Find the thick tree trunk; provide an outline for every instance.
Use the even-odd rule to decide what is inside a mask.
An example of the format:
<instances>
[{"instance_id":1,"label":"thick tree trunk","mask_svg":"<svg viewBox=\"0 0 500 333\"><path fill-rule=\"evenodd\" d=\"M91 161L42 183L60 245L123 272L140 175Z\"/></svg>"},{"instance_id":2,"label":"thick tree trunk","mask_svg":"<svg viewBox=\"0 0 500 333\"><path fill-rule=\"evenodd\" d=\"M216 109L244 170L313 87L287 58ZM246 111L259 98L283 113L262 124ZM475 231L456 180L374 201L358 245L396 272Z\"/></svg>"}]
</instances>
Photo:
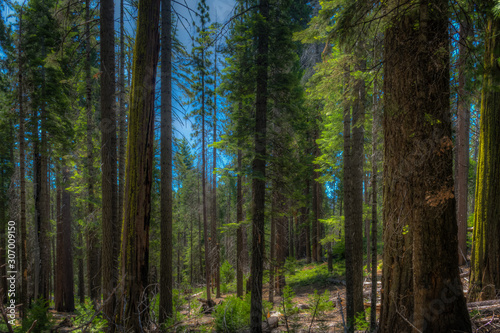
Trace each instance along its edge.
<instances>
[{"instance_id":1,"label":"thick tree trunk","mask_svg":"<svg viewBox=\"0 0 500 333\"><path fill-rule=\"evenodd\" d=\"M117 265L119 238L116 233L121 227L117 219L117 155L115 97L115 71L114 28L114 5L113 0L102 0L100 10L100 40L101 62L101 90L100 95L101 117L101 133L102 191L102 259L101 263L102 277L103 312L109 324L107 332L115 332L114 322L116 305L116 297L114 290L117 285L118 275Z\"/></svg>"},{"instance_id":2,"label":"thick tree trunk","mask_svg":"<svg viewBox=\"0 0 500 333\"><path fill-rule=\"evenodd\" d=\"M461 17L460 25L458 73L457 118L456 149L456 191L457 213L458 237L458 259L459 265L464 265L467 260L467 213L469 154L469 137L470 115L470 106L465 87L466 79L466 60L468 51L467 44L467 37L470 35L468 23L469 18Z\"/></svg>"},{"instance_id":3,"label":"thick tree trunk","mask_svg":"<svg viewBox=\"0 0 500 333\"><path fill-rule=\"evenodd\" d=\"M345 209L345 233L346 255L346 319L349 333L354 331L354 319L357 314L364 311L363 298L363 257L362 240L363 232L362 209L363 198L362 193L362 188L363 145L364 131L363 127L364 117L364 82L362 79L354 80L354 87L352 87L354 96L354 101L352 105L352 131L351 128L351 118L350 105L344 106L344 187ZM350 80L348 72L346 70L346 86Z\"/></svg>"},{"instance_id":4,"label":"thick tree trunk","mask_svg":"<svg viewBox=\"0 0 500 333\"><path fill-rule=\"evenodd\" d=\"M21 265L22 271L21 294L21 304L19 310L21 318L25 318L28 304L28 257L26 215L26 190L25 167L25 149L25 121L24 98L24 82L23 78L24 64L24 60L22 55L22 51L24 47L22 40L23 30L23 21L22 23L23 8L21 7L19 19L19 40L18 53L19 71L18 75L19 91L19 150L20 157L19 159L20 179L20 217L21 239Z\"/></svg>"},{"instance_id":5,"label":"thick tree trunk","mask_svg":"<svg viewBox=\"0 0 500 333\"><path fill-rule=\"evenodd\" d=\"M256 82L255 143L255 156L252 165L252 192L253 196L252 205L252 242L251 277L251 333L258 333L262 332L262 289L263 267L265 243L265 232L264 228L265 218L266 150L267 103L268 94L267 90L268 82L268 46L269 40L266 21L269 15L269 0L260 0L259 7L259 13L262 19L257 24L257 35Z\"/></svg>"},{"instance_id":6,"label":"thick tree trunk","mask_svg":"<svg viewBox=\"0 0 500 333\"><path fill-rule=\"evenodd\" d=\"M171 0L162 0L161 7L161 18L162 22L161 37L161 149L161 252L160 309L159 320L161 324L168 318L172 317L173 311L173 302L172 295L173 287L172 264L173 248L172 240L173 226L173 219L172 210L173 206L172 193L172 88L171 84L172 72L171 62L172 58L171 19Z\"/></svg>"},{"instance_id":7,"label":"thick tree trunk","mask_svg":"<svg viewBox=\"0 0 500 333\"><path fill-rule=\"evenodd\" d=\"M148 306L147 293L149 254L149 233L151 206L151 193L153 166L154 109L155 83L159 49L159 27L160 0L139 0L137 29L134 52L134 60L129 122L125 186L125 204L124 227L122 261L122 267L126 281L122 306L126 304L125 312L122 318L127 330L140 331L148 316Z\"/></svg>"},{"instance_id":8,"label":"thick tree trunk","mask_svg":"<svg viewBox=\"0 0 500 333\"><path fill-rule=\"evenodd\" d=\"M68 166L62 166L62 184L58 184L59 188L62 187L62 190L59 189L62 193L60 212L58 210L57 215L60 213L60 218L57 219L57 251L55 293L55 310L61 312L71 312L75 310L74 301L73 260L72 251L71 228L71 205L70 193L67 189L70 181L70 174Z\"/></svg>"},{"instance_id":9,"label":"thick tree trunk","mask_svg":"<svg viewBox=\"0 0 500 333\"><path fill-rule=\"evenodd\" d=\"M375 77L373 92L373 111L372 134L372 154L371 162L372 166L371 179L371 241L371 259L369 256L368 260L371 260L371 309L376 309L377 299L377 238L377 225L378 221L377 202L377 176L378 170L377 166L378 156L377 157L378 151L377 147L378 143L378 129L380 120L379 115L379 100L378 81ZM370 311L370 331L374 332L377 326L376 317L376 311ZM374 48L375 50L374 54L377 55L378 41L376 39Z\"/></svg>"},{"instance_id":10,"label":"thick tree trunk","mask_svg":"<svg viewBox=\"0 0 500 333\"><path fill-rule=\"evenodd\" d=\"M125 56L124 33L124 0L120 0L120 16L119 21L120 25L119 50L119 62L118 85L118 123L119 127L118 136L118 180L117 213L117 222L120 227L123 222L123 214L124 192L125 184L124 180L125 176L126 140L126 129L127 125L126 123L125 92L125 68ZM121 227L116 230L116 236L121 237L120 230Z\"/></svg>"},{"instance_id":11,"label":"thick tree trunk","mask_svg":"<svg viewBox=\"0 0 500 333\"><path fill-rule=\"evenodd\" d=\"M385 158L384 169L384 258L380 331L385 332L471 332L471 325L459 276L457 256L457 232L455 202L453 194L452 150L450 108L447 0L433 1L420 1L416 4L404 4L398 11L399 15L391 17L391 24L385 33L384 114Z\"/></svg>"},{"instance_id":12,"label":"thick tree trunk","mask_svg":"<svg viewBox=\"0 0 500 333\"><path fill-rule=\"evenodd\" d=\"M470 287L472 300L479 300L493 299L497 294L500 287L500 205L500 193L497 188L500 180L500 156L498 148L498 143L500 139L500 117L498 111L500 92L496 88L500 80L500 69L497 60L500 55L500 19L496 18L489 12L487 21L485 41L484 67L485 69L481 102L480 141L476 183L476 189L473 242L471 277ZM488 1L489 9L493 8L493 1Z\"/></svg>"},{"instance_id":13,"label":"thick tree trunk","mask_svg":"<svg viewBox=\"0 0 500 333\"><path fill-rule=\"evenodd\" d=\"M93 152L94 148L92 134L94 128L92 106L92 89L91 66L91 47L90 24L90 0L86 0L86 22L85 26L86 48L85 77L86 75L86 113L87 123L86 132L87 168L87 191L88 195L87 214L86 246L87 248L87 271L89 284L89 295L95 306L100 301L101 295L101 283L102 269L95 269L100 266L101 249L98 234L98 229L97 222L95 218L94 204L95 200L94 187L95 176L94 161L94 156Z\"/></svg>"}]
</instances>

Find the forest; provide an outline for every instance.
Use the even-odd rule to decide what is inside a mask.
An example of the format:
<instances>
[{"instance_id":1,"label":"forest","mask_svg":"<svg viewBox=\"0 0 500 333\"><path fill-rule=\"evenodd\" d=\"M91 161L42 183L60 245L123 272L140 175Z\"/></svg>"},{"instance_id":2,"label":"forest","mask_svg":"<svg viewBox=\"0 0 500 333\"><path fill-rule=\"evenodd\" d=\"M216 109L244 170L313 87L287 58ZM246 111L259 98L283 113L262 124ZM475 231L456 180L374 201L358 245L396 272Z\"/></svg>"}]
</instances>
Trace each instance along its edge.
<instances>
[{"instance_id":1,"label":"forest","mask_svg":"<svg viewBox=\"0 0 500 333\"><path fill-rule=\"evenodd\" d=\"M347 332L417 333L500 332L500 2L496 0L117 0L0 0L0 332Z\"/></svg>"}]
</instances>

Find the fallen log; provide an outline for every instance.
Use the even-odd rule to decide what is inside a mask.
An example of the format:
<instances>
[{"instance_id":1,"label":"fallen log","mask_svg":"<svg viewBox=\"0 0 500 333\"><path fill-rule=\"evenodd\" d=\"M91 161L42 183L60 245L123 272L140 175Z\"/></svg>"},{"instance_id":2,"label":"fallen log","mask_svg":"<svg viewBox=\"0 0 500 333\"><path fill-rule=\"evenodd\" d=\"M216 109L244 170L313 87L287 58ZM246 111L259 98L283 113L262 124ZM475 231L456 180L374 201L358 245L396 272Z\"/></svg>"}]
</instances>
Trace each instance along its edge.
<instances>
[{"instance_id":1,"label":"fallen log","mask_svg":"<svg viewBox=\"0 0 500 333\"><path fill-rule=\"evenodd\" d=\"M467 303L468 308L473 307L481 307L493 305L500 305L500 299L496 299L498 300L492 300L482 301Z\"/></svg>"}]
</instances>

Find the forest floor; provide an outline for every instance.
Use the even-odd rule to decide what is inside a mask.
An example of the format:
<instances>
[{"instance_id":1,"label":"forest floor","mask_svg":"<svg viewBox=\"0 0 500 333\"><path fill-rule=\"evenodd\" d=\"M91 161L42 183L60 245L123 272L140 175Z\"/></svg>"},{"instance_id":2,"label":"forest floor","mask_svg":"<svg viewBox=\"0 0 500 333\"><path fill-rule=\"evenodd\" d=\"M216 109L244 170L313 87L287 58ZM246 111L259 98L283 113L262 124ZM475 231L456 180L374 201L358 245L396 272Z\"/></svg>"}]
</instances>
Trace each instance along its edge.
<instances>
[{"instance_id":1,"label":"forest floor","mask_svg":"<svg viewBox=\"0 0 500 333\"><path fill-rule=\"evenodd\" d=\"M288 297L275 296L273 304L267 302L269 295L269 277L264 276L263 304L271 327L265 331L273 333L284 332L306 333L313 332L344 332L345 308L345 262L341 260L334 263L333 272L328 272L327 263L313 264L298 262L288 265L285 278L288 289ZM174 294L174 304L177 309L175 323L168 327L168 332L215 332L220 319L216 313L206 314L202 313L202 299L207 298L203 286ZM51 332L101 332L106 323L96 313L92 307L83 307L78 304L76 313L59 313L49 308ZM472 321L473 332L482 333L500 333L500 299L486 304L469 303L469 311ZM227 306L235 296L235 287L234 282L222 286L222 297L214 299L216 303L224 309L224 324L239 319L246 310L237 309L231 316ZM356 320L357 332L368 332L371 290L371 281L365 272L364 285L364 296L366 319L361 317ZM461 278L466 296L469 274L469 269L463 266L461 270ZM377 308L377 319L380 311L381 263L378 268ZM157 297L150 303L157 314ZM4 325L0 325L0 332L6 332ZM157 332L153 326L148 332ZM248 300L240 302L249 306ZM244 329L237 332L248 332ZM229 332L237 330L226 330Z\"/></svg>"},{"instance_id":2,"label":"forest floor","mask_svg":"<svg viewBox=\"0 0 500 333\"><path fill-rule=\"evenodd\" d=\"M269 318L276 317L277 327L273 327L267 331L272 333L285 332L307 333L312 332L344 332L345 308L345 290L344 261L334 263L334 271L329 273L327 269L327 263L315 264L298 264L293 274L286 274L287 284L291 286L294 293L290 304L293 308L292 314L285 315L283 308L283 298L275 295L272 309L268 313ZM483 307L479 306L469 306L469 312L471 317L473 332L482 333L500 333L500 299L497 305ZM215 332L215 320L213 314L200 314L200 308L191 303L189 308L185 307L180 312L185 319L171 332ZM371 281L365 272L364 285L364 298L366 314L366 319L361 317L356 320L358 332L368 332L371 290ZM381 265L379 265L377 272L377 305L376 309L378 318L380 313ZM465 294L467 294L469 267L462 266L461 271L461 278ZM328 302L321 302L325 307L318 309L317 299L313 299L312 294L323 295L326 291ZM216 304L223 304L226 298L234 295L235 293L230 292L215 300ZM269 291L269 283L264 283L263 299L268 301ZM200 297L201 293L192 298L196 302L195 297ZM193 310L198 311L193 317Z\"/></svg>"}]
</instances>

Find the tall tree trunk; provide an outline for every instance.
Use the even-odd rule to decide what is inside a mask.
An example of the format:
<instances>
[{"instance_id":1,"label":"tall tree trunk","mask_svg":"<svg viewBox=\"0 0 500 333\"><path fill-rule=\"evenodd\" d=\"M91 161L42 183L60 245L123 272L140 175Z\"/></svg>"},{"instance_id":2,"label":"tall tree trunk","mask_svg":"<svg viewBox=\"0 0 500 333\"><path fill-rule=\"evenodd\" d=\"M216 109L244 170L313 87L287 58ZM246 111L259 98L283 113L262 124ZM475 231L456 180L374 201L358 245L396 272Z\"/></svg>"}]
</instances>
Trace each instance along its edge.
<instances>
[{"instance_id":1,"label":"tall tree trunk","mask_svg":"<svg viewBox=\"0 0 500 333\"><path fill-rule=\"evenodd\" d=\"M459 42L458 81L457 110L456 158L456 191L457 213L458 237L458 259L459 265L464 265L467 260L467 213L469 154L469 137L470 115L470 106L465 87L466 79L466 61L468 49L467 44L467 38L470 35L468 23L469 18L463 14L460 21Z\"/></svg>"},{"instance_id":2,"label":"tall tree trunk","mask_svg":"<svg viewBox=\"0 0 500 333\"><path fill-rule=\"evenodd\" d=\"M41 203L40 182L41 174L39 140L38 134L39 130L38 121L39 123L38 112L33 110L34 125L33 148L33 184L34 204L35 208L34 213L35 235L34 266L33 270L34 272L34 290L33 297L35 300L41 297L40 278L41 271L40 254L40 207Z\"/></svg>"},{"instance_id":3,"label":"tall tree trunk","mask_svg":"<svg viewBox=\"0 0 500 333\"><path fill-rule=\"evenodd\" d=\"M373 91L373 111L372 134L372 157L371 162L372 166L371 179L371 188L372 190L371 197L371 258L367 258L371 261L371 309L376 309L377 295L377 224L378 219L377 206L377 175L378 171L377 164L378 159L377 156L378 152L377 148L378 142L379 110L379 95L377 78L375 77ZM370 311L370 331L374 332L377 326L376 317L376 311ZM375 40L374 53L376 58L378 46L378 40Z\"/></svg>"},{"instance_id":4,"label":"tall tree trunk","mask_svg":"<svg viewBox=\"0 0 500 333\"><path fill-rule=\"evenodd\" d=\"M94 205L95 200L94 187L95 176L94 161L94 156L93 152L94 148L92 133L94 129L92 106L92 88L91 65L91 47L90 24L90 14L91 0L86 0L86 25L85 23L86 52L85 73L86 79L86 108L87 128L86 139L87 161L87 191L88 195L87 214L87 228L86 232L87 250L87 270L89 285L89 295L95 306L100 301L101 295L101 275L102 269L95 269L100 266L101 248L99 242L97 222L95 218Z\"/></svg>"},{"instance_id":5,"label":"tall tree trunk","mask_svg":"<svg viewBox=\"0 0 500 333\"><path fill-rule=\"evenodd\" d=\"M49 232L50 234L50 222L48 206L48 202L49 198L48 193L48 156L47 158L48 146L46 129L46 117L45 106L42 106L41 115L41 140L40 163L40 175L41 177L39 182L40 190L40 227L39 231L40 253L41 274L40 277L40 295L44 300L49 300L50 294L50 283L52 274L51 265L51 250Z\"/></svg>"},{"instance_id":6,"label":"tall tree trunk","mask_svg":"<svg viewBox=\"0 0 500 333\"><path fill-rule=\"evenodd\" d=\"M117 222L120 227L123 222L123 214L124 192L125 185L124 182L125 175L126 135L126 120L125 97L125 56L124 33L124 0L120 0L120 15L119 22L120 26L119 49L118 97L118 108L119 106L118 121L119 128L118 137L118 183ZM119 228L117 231L117 237L121 237Z\"/></svg>"},{"instance_id":7,"label":"tall tree trunk","mask_svg":"<svg viewBox=\"0 0 500 333\"><path fill-rule=\"evenodd\" d=\"M346 255L346 312L347 328L348 332L353 332L355 316L359 313L364 311L363 298L363 274L362 270L363 264L362 247L359 245L362 244L363 225L362 216L362 204L363 200L362 193L363 131L364 111L364 91L361 95L365 82L359 79L354 81L354 85L352 89L354 96L354 101L352 105L352 131L351 128L351 105L347 104L344 107L344 187L345 209L345 233ZM345 75L345 85L348 86L350 78L347 68ZM346 94L349 88L346 87Z\"/></svg>"},{"instance_id":8,"label":"tall tree trunk","mask_svg":"<svg viewBox=\"0 0 500 333\"><path fill-rule=\"evenodd\" d=\"M237 184L237 214L236 218L239 225L237 231L237 292L237 297L243 297L243 226L240 224L243 223L243 204L242 181L242 150L238 148L238 156L237 161L238 165ZM241 102L239 105L239 109L241 112ZM241 139L238 146L241 147Z\"/></svg>"},{"instance_id":9,"label":"tall tree trunk","mask_svg":"<svg viewBox=\"0 0 500 333\"><path fill-rule=\"evenodd\" d=\"M21 238L21 263L22 271L21 294L21 304L19 309L21 318L25 318L28 304L28 266L26 213L26 190L25 167L25 121L24 98L24 82L23 78L24 64L24 59L22 53L24 46L22 41L23 29L22 14L23 16L23 7L21 7L19 18L19 40L18 53L19 71L18 75L19 91L19 151L20 157L19 162L20 176L20 216Z\"/></svg>"},{"instance_id":10,"label":"tall tree trunk","mask_svg":"<svg viewBox=\"0 0 500 333\"><path fill-rule=\"evenodd\" d=\"M57 219L57 260L56 264L58 268L56 269L55 310L61 312L71 312L75 310L74 301L73 260L72 251L71 228L71 220L70 193L67 189L70 181L70 174L68 166L63 166L62 174L63 176L62 183L57 185L63 189L58 191L62 191L60 218Z\"/></svg>"},{"instance_id":11,"label":"tall tree trunk","mask_svg":"<svg viewBox=\"0 0 500 333\"><path fill-rule=\"evenodd\" d=\"M268 79L268 49L269 37L266 27L269 14L269 0L260 0L259 7L259 11L261 18L257 25L257 35L256 82L257 84L256 89L255 156L252 165L252 191L253 195L252 206L252 246L251 279L251 333L262 333L262 289L263 267L265 243L265 232L264 228L265 216L266 150L267 103L268 91L267 93Z\"/></svg>"},{"instance_id":12,"label":"tall tree trunk","mask_svg":"<svg viewBox=\"0 0 500 333\"><path fill-rule=\"evenodd\" d=\"M448 2L444 0L432 1L422 1L415 4L400 4L397 15L390 18L391 25L386 31L385 38L384 99L385 103L384 122L385 152L384 175L384 257L380 330L384 332L454 332L471 332L471 325L459 276L457 256L457 232L455 202L453 192L451 125L449 99Z\"/></svg>"},{"instance_id":13,"label":"tall tree trunk","mask_svg":"<svg viewBox=\"0 0 500 333\"><path fill-rule=\"evenodd\" d=\"M470 288L472 299L478 299L482 300L495 298L500 288L500 212L499 208L500 196L498 189L498 184L500 180L500 156L497 145L500 138L500 117L498 113L498 107L500 99L500 93L496 88L500 80L500 70L497 60L500 55L500 21L492 12L488 12L485 41L483 90L481 98L480 140L476 185L473 244ZM492 10L494 2L488 0L488 9Z\"/></svg>"},{"instance_id":14,"label":"tall tree trunk","mask_svg":"<svg viewBox=\"0 0 500 333\"><path fill-rule=\"evenodd\" d=\"M305 230L305 238L306 260L308 264L312 261L311 254L311 244L309 214L309 206L308 204L309 200L308 200L310 192L310 177L307 177L306 181L305 182L306 186L305 193L306 203L304 207L303 208L303 227Z\"/></svg>"},{"instance_id":15,"label":"tall tree trunk","mask_svg":"<svg viewBox=\"0 0 500 333\"><path fill-rule=\"evenodd\" d=\"M100 83L101 89L100 97L101 115L101 132L102 192L102 259L101 264L102 276L103 312L109 324L107 332L115 332L114 322L116 305L116 296L113 291L117 285L118 276L117 265L119 238L115 236L120 227L117 218L117 155L115 97L115 65L114 32L114 5L113 0L102 0L100 10L100 35L101 69Z\"/></svg>"},{"instance_id":16,"label":"tall tree trunk","mask_svg":"<svg viewBox=\"0 0 500 333\"><path fill-rule=\"evenodd\" d=\"M172 56L171 23L171 0L162 0L161 7L161 18L162 22L161 39L161 151L161 248L160 313L159 320L161 324L168 318L172 317L173 311L172 289L173 287L172 264L173 247L172 236L173 231L172 228L173 219L172 210L173 206L172 195L172 109L171 62Z\"/></svg>"},{"instance_id":17,"label":"tall tree trunk","mask_svg":"<svg viewBox=\"0 0 500 333\"><path fill-rule=\"evenodd\" d=\"M280 239L276 234L276 217L278 214L276 211L276 198L278 189L276 187L276 182L274 182L272 191L271 196L271 211L270 222L271 224L270 229L271 231L269 248L270 246L269 265L269 286L268 301L272 303L274 302L274 296L276 283L275 282L275 273L278 268L275 261L276 259L276 249L278 245L276 241Z\"/></svg>"},{"instance_id":18,"label":"tall tree trunk","mask_svg":"<svg viewBox=\"0 0 500 333\"><path fill-rule=\"evenodd\" d=\"M77 251L76 256L77 254L78 276L78 292L79 302L82 306L85 302L85 288L84 255L83 251L84 245L82 229L80 225L81 224L77 224L76 230L78 235L77 246Z\"/></svg>"},{"instance_id":19,"label":"tall tree trunk","mask_svg":"<svg viewBox=\"0 0 500 333\"><path fill-rule=\"evenodd\" d=\"M320 241L321 237L321 224L319 220L320 219L321 205L321 185L318 180L320 173L315 170L319 168L320 165L314 164L313 177L312 181L313 183L313 201L312 199L313 211L312 227L313 233L312 232L313 245L313 261L319 262L321 259L321 253L322 253ZM318 119L316 119L313 141L314 157L317 158L320 156L320 150L318 145L316 141L319 139L319 128Z\"/></svg>"},{"instance_id":20,"label":"tall tree trunk","mask_svg":"<svg viewBox=\"0 0 500 333\"><path fill-rule=\"evenodd\" d=\"M218 238L217 231L217 202L216 198L217 190L217 184L215 170L216 172L216 149L214 146L213 151L213 157L212 200L212 230L211 235L213 242L213 249L215 253L213 260L213 265L214 275L216 287L216 298L221 298L220 289L220 270L219 265L220 257L219 259L220 254ZM217 93L215 93L214 97L213 140L214 144L217 140ZM214 62L215 66L214 77L214 93L217 88L217 51L215 45L215 58Z\"/></svg>"},{"instance_id":21,"label":"tall tree trunk","mask_svg":"<svg viewBox=\"0 0 500 333\"><path fill-rule=\"evenodd\" d=\"M149 243L149 231L151 207L151 195L153 164L154 111L155 82L159 48L159 24L160 0L139 0L137 29L134 52L134 60L128 136L125 197L124 234L123 238L124 250L121 255L123 272L126 279L122 306L126 304L123 320L127 330L142 331L141 323L146 323L148 315L148 302L145 288L148 283Z\"/></svg>"},{"instance_id":22,"label":"tall tree trunk","mask_svg":"<svg viewBox=\"0 0 500 333\"><path fill-rule=\"evenodd\" d=\"M205 252L206 287L207 299L208 304L211 304L211 293L210 289L212 268L210 255L211 243L210 238L208 232L207 209L206 194L206 187L207 183L206 178L206 163L205 140L205 96L204 57L204 49L203 47L201 57L203 65L201 66L203 67L201 77L201 117L202 125L201 123L202 131L202 178L201 182L202 190L202 210L204 234Z\"/></svg>"}]
</instances>

